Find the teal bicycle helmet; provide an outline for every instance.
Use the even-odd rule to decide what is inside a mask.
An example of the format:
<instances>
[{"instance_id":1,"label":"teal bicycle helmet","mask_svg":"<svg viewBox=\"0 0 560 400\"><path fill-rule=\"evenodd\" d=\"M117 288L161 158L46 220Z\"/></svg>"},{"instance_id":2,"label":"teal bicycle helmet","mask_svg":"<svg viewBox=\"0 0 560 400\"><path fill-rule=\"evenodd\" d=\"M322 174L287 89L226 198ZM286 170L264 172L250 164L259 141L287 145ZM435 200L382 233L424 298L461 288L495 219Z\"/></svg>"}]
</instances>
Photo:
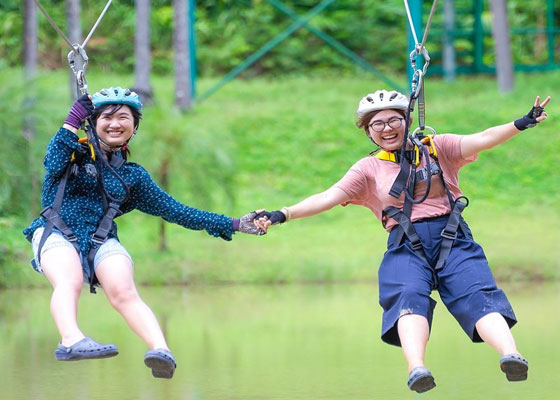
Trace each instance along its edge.
<instances>
[{"instance_id":1,"label":"teal bicycle helmet","mask_svg":"<svg viewBox=\"0 0 560 400\"><path fill-rule=\"evenodd\" d=\"M109 104L123 104L134 108L139 111L141 111L142 103L138 94L125 88L117 87L108 87L110 88L105 88L93 94L92 99L93 105L97 107Z\"/></svg>"}]
</instances>

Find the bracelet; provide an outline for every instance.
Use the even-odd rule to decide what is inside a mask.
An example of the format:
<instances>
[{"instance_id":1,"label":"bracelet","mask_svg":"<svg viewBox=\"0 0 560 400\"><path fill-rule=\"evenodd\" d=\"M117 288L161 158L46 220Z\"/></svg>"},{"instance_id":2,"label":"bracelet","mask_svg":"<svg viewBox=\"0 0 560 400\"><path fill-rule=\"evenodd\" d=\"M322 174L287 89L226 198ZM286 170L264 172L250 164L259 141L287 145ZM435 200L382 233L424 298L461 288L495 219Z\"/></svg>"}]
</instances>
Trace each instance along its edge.
<instances>
[{"instance_id":1,"label":"bracelet","mask_svg":"<svg viewBox=\"0 0 560 400\"><path fill-rule=\"evenodd\" d=\"M281 211L285 214L286 218L285 222L288 222L291 218L291 214L288 208L287 207L283 207L282 206Z\"/></svg>"}]
</instances>

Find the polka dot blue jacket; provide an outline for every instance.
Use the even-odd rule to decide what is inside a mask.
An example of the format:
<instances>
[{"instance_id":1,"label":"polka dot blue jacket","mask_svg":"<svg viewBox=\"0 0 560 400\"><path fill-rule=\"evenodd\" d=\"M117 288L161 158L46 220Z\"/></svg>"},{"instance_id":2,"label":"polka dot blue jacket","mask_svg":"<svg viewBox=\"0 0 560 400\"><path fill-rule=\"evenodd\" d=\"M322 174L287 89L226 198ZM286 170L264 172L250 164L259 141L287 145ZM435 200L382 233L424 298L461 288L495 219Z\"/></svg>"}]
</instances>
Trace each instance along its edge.
<instances>
[{"instance_id":1,"label":"polka dot blue jacket","mask_svg":"<svg viewBox=\"0 0 560 400\"><path fill-rule=\"evenodd\" d=\"M233 218L211 212L203 211L182 204L161 189L152 179L149 174L141 165L127 161L116 170L129 187L129 196L119 209L124 214L136 209L151 215L158 216L169 222L173 222L192 230L206 230L210 235L231 241L233 233ZM87 257L90 247L90 240L104 214L103 200L97 182L97 178L88 174L84 164L92 163L91 157L87 156L76 162L80 168L76 176L68 180L60 212L62 218L77 237L82 254ZM52 206L60 180L66 170L72 154L81 148L77 135L62 127L51 140L48 146L44 160L46 172L42 190L42 207ZM103 165L103 183L109 194L115 198L124 198L125 190L117 178ZM35 230L46 225L46 220L42 217L38 217L23 232L30 242Z\"/></svg>"}]
</instances>

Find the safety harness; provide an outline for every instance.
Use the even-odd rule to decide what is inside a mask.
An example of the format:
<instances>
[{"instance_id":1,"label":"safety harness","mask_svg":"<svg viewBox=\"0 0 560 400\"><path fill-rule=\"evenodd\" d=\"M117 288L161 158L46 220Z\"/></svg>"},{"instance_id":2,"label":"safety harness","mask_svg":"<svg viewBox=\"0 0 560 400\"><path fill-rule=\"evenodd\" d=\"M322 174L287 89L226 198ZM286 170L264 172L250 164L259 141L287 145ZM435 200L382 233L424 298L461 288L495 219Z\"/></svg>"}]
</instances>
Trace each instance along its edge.
<instances>
[{"instance_id":1,"label":"safety harness","mask_svg":"<svg viewBox=\"0 0 560 400\"><path fill-rule=\"evenodd\" d=\"M53 229L57 229L73 246L79 254L81 263L88 271L89 284L91 293L96 293L95 286L99 284L94 271L94 264L95 256L101 245L106 242L110 235L117 237L116 226L113 219L122 214L119 208L126 196L122 199L115 199L107 193L102 181L102 169L101 162L97 157L93 146L86 137L79 140L83 147L72 154L70 162L60 180L54 200L51 206L45 207L40 214L47 222L38 245L37 260L40 265L40 257L42 248ZM95 166L87 162L83 166L88 174L97 178L98 186L102 196L104 208L104 214L90 240L90 250L86 257L81 250L75 235L60 215L64 194L68 181L76 177L79 170L79 162L88 156L88 149L92 160L95 162ZM120 168L126 161L116 153L109 153L110 159L108 163L112 172L116 174L115 168ZM124 186L128 189L123 180L119 179ZM34 259L32 263L37 270Z\"/></svg>"},{"instance_id":2,"label":"safety harness","mask_svg":"<svg viewBox=\"0 0 560 400\"><path fill-rule=\"evenodd\" d=\"M409 240L411 247L420 258L429 266L420 238L415 229L411 217L412 205L422 203L430 193L432 175L439 175L443 186L446 191L451 210L447 224L441 233L442 239L438 261L433 269L434 281L434 290L438 287L437 272L443 269L457 235L460 228L464 236L468 236L468 230L461 213L468 204L468 200L464 195L454 199L445 181L438 159L432 135L414 134L408 137L408 140L413 143L413 149L402 152L389 152L382 150L374 153L373 156L379 159L400 164L401 168L389 192L392 197L399 198L404 192L404 202L402 210L391 205L383 210L383 222L392 217L398 224L393 228L397 230L394 246L399 246L405 238ZM416 182L427 181L426 193L416 201L413 196ZM426 156L426 165L422 169L417 170L422 158Z\"/></svg>"}]
</instances>

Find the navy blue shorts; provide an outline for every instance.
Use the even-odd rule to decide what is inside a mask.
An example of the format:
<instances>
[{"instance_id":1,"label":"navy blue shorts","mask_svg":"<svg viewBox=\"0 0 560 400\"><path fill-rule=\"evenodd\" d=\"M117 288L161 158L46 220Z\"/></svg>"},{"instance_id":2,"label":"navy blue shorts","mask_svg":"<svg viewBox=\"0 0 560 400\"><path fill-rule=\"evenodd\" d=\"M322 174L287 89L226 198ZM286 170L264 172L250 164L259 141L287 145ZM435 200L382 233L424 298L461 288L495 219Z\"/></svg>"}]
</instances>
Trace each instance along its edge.
<instances>
[{"instance_id":1,"label":"navy blue shorts","mask_svg":"<svg viewBox=\"0 0 560 400\"><path fill-rule=\"evenodd\" d=\"M389 236L388 247L378 272L379 292L379 303L383 307L382 340L392 345L401 346L396 324L402 315L417 314L426 317L431 328L433 312L436 302L430 296L432 289L435 285L434 268L438 260L440 245L442 239L440 235L447 222L448 216L444 216L416 222L413 224L422 242L429 266L412 248L407 238L399 245L394 244L397 229L393 229ZM482 248L472 238L470 230L464 235L460 230L444 267L437 275L439 283L438 291L443 302L473 342L483 342L475 329L475 323L485 315L495 312L502 314L511 328L517 321L512 308L504 292L497 287Z\"/></svg>"}]
</instances>

